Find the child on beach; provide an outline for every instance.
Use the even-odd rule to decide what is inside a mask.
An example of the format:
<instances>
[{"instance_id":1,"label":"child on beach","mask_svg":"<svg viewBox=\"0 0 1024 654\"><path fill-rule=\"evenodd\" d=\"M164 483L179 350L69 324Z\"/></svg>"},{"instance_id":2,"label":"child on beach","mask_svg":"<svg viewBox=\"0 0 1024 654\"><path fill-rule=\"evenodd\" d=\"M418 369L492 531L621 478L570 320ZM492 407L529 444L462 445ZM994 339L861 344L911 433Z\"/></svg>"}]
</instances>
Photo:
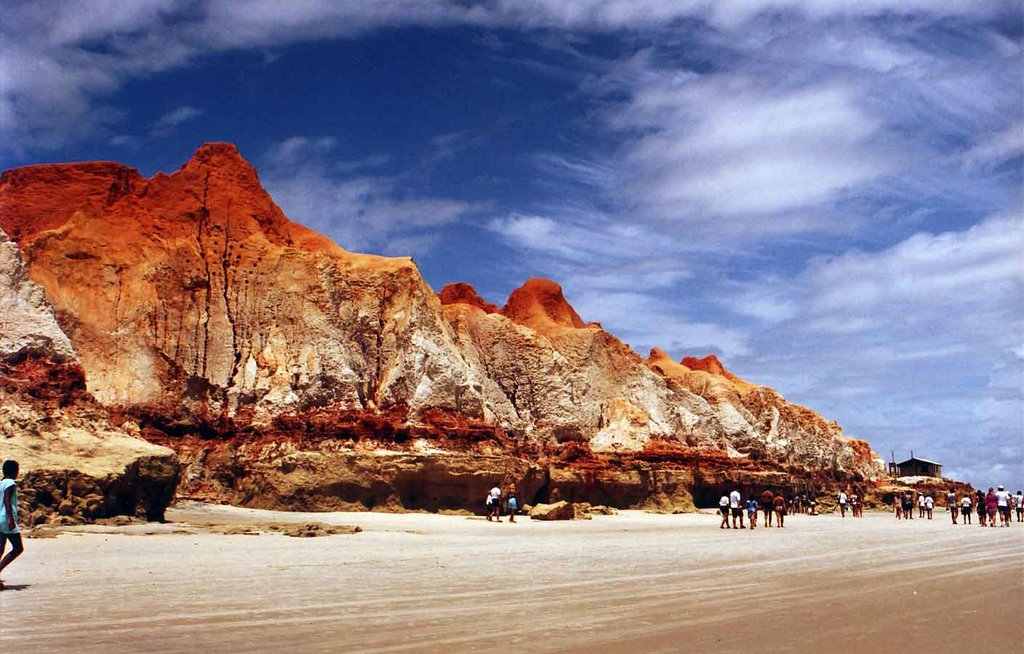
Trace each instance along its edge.
<instances>
[{"instance_id":1,"label":"child on beach","mask_svg":"<svg viewBox=\"0 0 1024 654\"><path fill-rule=\"evenodd\" d=\"M1019 489L1015 497L1015 504L1016 510L1017 522L1021 522L1024 521L1024 491Z\"/></svg>"},{"instance_id":2,"label":"child on beach","mask_svg":"<svg viewBox=\"0 0 1024 654\"><path fill-rule=\"evenodd\" d=\"M925 497L925 508L927 516L927 519L931 520L933 517L934 503L934 499L930 494Z\"/></svg>"},{"instance_id":3,"label":"child on beach","mask_svg":"<svg viewBox=\"0 0 1024 654\"><path fill-rule=\"evenodd\" d=\"M11 542L12 550L0 560L0 573L24 551L20 529L18 525L16 479L19 473L19 466L17 462L12 460L5 460L2 465L3 478L0 482L0 555L5 551L7 542ZM4 583L0 580L0 590Z\"/></svg>"},{"instance_id":4,"label":"child on beach","mask_svg":"<svg viewBox=\"0 0 1024 654\"><path fill-rule=\"evenodd\" d=\"M757 520L758 505L752 494L746 502L746 508L750 524L750 529L752 530L756 528Z\"/></svg>"},{"instance_id":5,"label":"child on beach","mask_svg":"<svg viewBox=\"0 0 1024 654\"><path fill-rule=\"evenodd\" d=\"M961 501L961 510L964 521L963 524L971 524L972 502L969 494L965 494Z\"/></svg>"},{"instance_id":6,"label":"child on beach","mask_svg":"<svg viewBox=\"0 0 1024 654\"><path fill-rule=\"evenodd\" d=\"M514 519L519 507L518 506L518 502L516 494L516 488L515 484L510 484L508 491L507 502L507 509L509 516L509 523L515 523Z\"/></svg>"},{"instance_id":7,"label":"child on beach","mask_svg":"<svg viewBox=\"0 0 1024 654\"><path fill-rule=\"evenodd\" d=\"M730 528L728 520L729 518L729 495L724 495L720 498L719 509L722 516L722 521L719 529Z\"/></svg>"}]
</instances>

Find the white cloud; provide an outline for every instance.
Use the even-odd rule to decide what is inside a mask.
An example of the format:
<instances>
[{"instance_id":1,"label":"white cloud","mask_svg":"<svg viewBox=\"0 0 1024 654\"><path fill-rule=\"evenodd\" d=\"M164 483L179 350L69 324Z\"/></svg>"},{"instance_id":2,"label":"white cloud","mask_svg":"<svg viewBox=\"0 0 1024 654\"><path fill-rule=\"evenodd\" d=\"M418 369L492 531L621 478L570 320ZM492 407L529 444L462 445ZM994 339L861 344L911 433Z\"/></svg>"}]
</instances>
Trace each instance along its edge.
<instances>
[{"instance_id":1,"label":"white cloud","mask_svg":"<svg viewBox=\"0 0 1024 654\"><path fill-rule=\"evenodd\" d=\"M966 307L978 303L1006 302L1008 307L1024 308L1024 297L1014 293L1024 290L1024 224L1017 218L992 218L965 231L939 234L918 234L881 253L852 252L839 257L812 263L803 281L815 290L810 305L814 315L865 314L887 318L892 311L898 312L903 321L940 320L946 325L965 316L942 316L952 307Z\"/></svg>"},{"instance_id":2,"label":"white cloud","mask_svg":"<svg viewBox=\"0 0 1024 654\"><path fill-rule=\"evenodd\" d=\"M1001 3L905 2L895 8L889 2L828 3L786 0L746 3L721 3L708 0L669 3L662 0L548 0L526 3L510 0L467 3L456 0L378 0L374 2L336 3L319 0L257 0L241 3L224 0L137 0L128 3L111 0L92 0L70 3L57 0L39 0L5 7L0 45L0 140L10 150L55 146L106 127L112 119L111 111L98 110L102 98L117 90L126 80L185 65L206 54L238 49L259 51L326 38L349 38L387 27L462 25L530 30L558 29L582 31L671 30L682 19L706 20L719 29L740 32L751 20L784 12L810 20L898 15L955 16L963 20L980 21L1008 12Z\"/></svg>"},{"instance_id":3,"label":"white cloud","mask_svg":"<svg viewBox=\"0 0 1024 654\"><path fill-rule=\"evenodd\" d=\"M766 88L756 80L729 76L711 77L679 82L667 78L639 90L630 105L615 117L619 125L630 127L653 126L653 131L630 146L625 159L636 171L635 194L649 198L652 211L680 221L697 216L729 217L774 215L818 205L842 191L881 176L893 169L892 159L869 142L879 129L879 123L858 107L854 90L837 85L794 89ZM784 221L758 221L757 226L768 231L788 230ZM742 224L745 230L753 226L747 221L731 220L732 225Z\"/></svg>"},{"instance_id":4,"label":"white cloud","mask_svg":"<svg viewBox=\"0 0 1024 654\"><path fill-rule=\"evenodd\" d=\"M433 230L476 212L480 209L475 204L457 200L410 195L403 191L401 180L392 177L367 175L351 168L341 171L327 162L327 156L335 146L334 138L291 137L270 147L265 155L261 175L264 185L289 217L329 236L345 249L395 255L422 254L437 240Z\"/></svg>"},{"instance_id":5,"label":"white cloud","mask_svg":"<svg viewBox=\"0 0 1024 654\"><path fill-rule=\"evenodd\" d=\"M963 155L965 166L972 168L986 166L995 166L1014 158L1024 156L1024 120L995 133L984 135Z\"/></svg>"},{"instance_id":6,"label":"white cloud","mask_svg":"<svg viewBox=\"0 0 1024 654\"><path fill-rule=\"evenodd\" d=\"M156 136L168 135L174 128L183 123L201 116L205 112L192 106L183 105L165 113L158 118L151 127L150 134Z\"/></svg>"},{"instance_id":7,"label":"white cloud","mask_svg":"<svg viewBox=\"0 0 1024 654\"><path fill-rule=\"evenodd\" d=\"M338 144L336 138L329 136L314 138L295 136L274 144L269 147L263 158L264 162L273 169L306 165L312 162L318 162Z\"/></svg>"},{"instance_id":8,"label":"white cloud","mask_svg":"<svg viewBox=\"0 0 1024 654\"><path fill-rule=\"evenodd\" d=\"M669 351L696 354L719 353L731 359L749 354L748 339L742 331L709 321L694 321L686 318L686 308L661 299L643 289L634 291L585 288L592 285L574 279L565 284L566 297L584 320L600 322L614 334L637 349L644 357L651 347L660 347Z\"/></svg>"},{"instance_id":9,"label":"white cloud","mask_svg":"<svg viewBox=\"0 0 1024 654\"><path fill-rule=\"evenodd\" d=\"M1024 326L1024 220L1001 215L964 230L935 234L920 232L891 247L874 252L855 251L812 262L803 272L789 279L755 280L743 293L785 297L792 316L746 329L751 354L732 362L741 375L780 387L788 396L836 419L853 433L866 438L878 449L913 450L940 460L976 481L990 483L990 466L997 447L1005 445L1014 451L1003 474L1024 480L1024 360L1021 355ZM723 294L722 308L729 311L742 294ZM965 443L970 443L975 452L964 452ZM975 466L975 457L987 463Z\"/></svg>"}]
</instances>

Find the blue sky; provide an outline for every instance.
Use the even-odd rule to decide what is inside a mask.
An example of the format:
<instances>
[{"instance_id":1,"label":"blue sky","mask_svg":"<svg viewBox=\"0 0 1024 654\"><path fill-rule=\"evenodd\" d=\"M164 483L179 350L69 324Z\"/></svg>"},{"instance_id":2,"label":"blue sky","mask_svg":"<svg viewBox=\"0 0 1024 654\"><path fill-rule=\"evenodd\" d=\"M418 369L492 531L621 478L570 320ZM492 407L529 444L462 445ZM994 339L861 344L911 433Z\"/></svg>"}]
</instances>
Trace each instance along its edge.
<instances>
[{"instance_id":1,"label":"blue sky","mask_svg":"<svg viewBox=\"0 0 1024 654\"><path fill-rule=\"evenodd\" d=\"M642 354L657 345L678 357L717 352L731 369L835 420L885 455L914 453L944 462L947 473L981 484L1024 486L1024 292L1022 14L1018 3L930 1L830 3L795 0L732 2L646 0L254 2L136 0L132 2L14 2L0 17L0 168L49 161L112 159L151 172L176 169L204 140L235 141L289 217L331 236L349 250L414 256L432 287L465 280L498 305L528 276L556 279L585 320L598 320Z\"/></svg>"}]
</instances>

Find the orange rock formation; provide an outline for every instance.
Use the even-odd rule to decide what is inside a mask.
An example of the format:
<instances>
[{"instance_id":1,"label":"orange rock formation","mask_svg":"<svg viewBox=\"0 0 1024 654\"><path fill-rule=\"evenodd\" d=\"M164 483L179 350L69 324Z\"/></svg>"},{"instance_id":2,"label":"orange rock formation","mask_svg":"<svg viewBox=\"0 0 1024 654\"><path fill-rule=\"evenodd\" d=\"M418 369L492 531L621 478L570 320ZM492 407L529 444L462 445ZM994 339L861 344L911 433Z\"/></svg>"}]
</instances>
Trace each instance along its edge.
<instances>
[{"instance_id":1,"label":"orange rock formation","mask_svg":"<svg viewBox=\"0 0 1024 654\"><path fill-rule=\"evenodd\" d=\"M451 284L435 296L409 258L387 258L349 253L328 239L288 220L261 186L256 172L230 144L205 144L177 172L146 177L115 163L65 164L19 168L0 175L0 227L16 240L79 360L89 395L148 439L175 448L187 464L181 493L259 506L332 508L456 506L477 498L498 476L513 475L528 500L589 500L621 506L682 504L741 476L780 488L789 475L816 475L825 469L832 480L872 478L879 471L867 448L844 437L838 426L726 371L714 356L677 363L656 349L646 361L597 323L584 323L553 281L532 278L512 293L502 309L483 300L469 284Z\"/></svg>"},{"instance_id":2,"label":"orange rock formation","mask_svg":"<svg viewBox=\"0 0 1024 654\"><path fill-rule=\"evenodd\" d=\"M544 334L558 334L570 329L581 329L587 326L565 299L561 287L553 281L539 278L533 278L528 280L511 294L502 310L503 315L517 323L524 325Z\"/></svg>"},{"instance_id":3,"label":"orange rock formation","mask_svg":"<svg viewBox=\"0 0 1024 654\"><path fill-rule=\"evenodd\" d=\"M438 294L439 299L443 305L460 304L464 304L476 307L488 313L501 313L501 309L495 305L488 302L478 295L475 289L472 285L460 282L445 285Z\"/></svg>"}]
</instances>

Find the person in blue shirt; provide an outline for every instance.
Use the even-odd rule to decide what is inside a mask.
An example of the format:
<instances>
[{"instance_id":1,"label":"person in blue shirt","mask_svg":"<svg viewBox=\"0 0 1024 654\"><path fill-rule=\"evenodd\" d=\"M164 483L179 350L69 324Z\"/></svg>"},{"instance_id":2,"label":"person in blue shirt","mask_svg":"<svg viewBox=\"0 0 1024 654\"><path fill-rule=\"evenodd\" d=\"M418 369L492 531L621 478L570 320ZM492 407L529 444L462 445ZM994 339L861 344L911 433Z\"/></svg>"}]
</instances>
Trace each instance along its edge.
<instances>
[{"instance_id":1,"label":"person in blue shirt","mask_svg":"<svg viewBox=\"0 0 1024 654\"><path fill-rule=\"evenodd\" d=\"M10 552L0 560L0 573L24 551L21 534L18 524L16 479L19 473L19 466L17 462L12 460L6 460L2 465L2 471L3 477L0 481L0 555L5 551L7 542L10 541L12 548ZM4 583L0 580L0 590Z\"/></svg>"},{"instance_id":2,"label":"person in blue shirt","mask_svg":"<svg viewBox=\"0 0 1024 654\"><path fill-rule=\"evenodd\" d=\"M753 496L750 496L746 502L746 507L752 530L756 528L758 506L757 502Z\"/></svg>"}]
</instances>

